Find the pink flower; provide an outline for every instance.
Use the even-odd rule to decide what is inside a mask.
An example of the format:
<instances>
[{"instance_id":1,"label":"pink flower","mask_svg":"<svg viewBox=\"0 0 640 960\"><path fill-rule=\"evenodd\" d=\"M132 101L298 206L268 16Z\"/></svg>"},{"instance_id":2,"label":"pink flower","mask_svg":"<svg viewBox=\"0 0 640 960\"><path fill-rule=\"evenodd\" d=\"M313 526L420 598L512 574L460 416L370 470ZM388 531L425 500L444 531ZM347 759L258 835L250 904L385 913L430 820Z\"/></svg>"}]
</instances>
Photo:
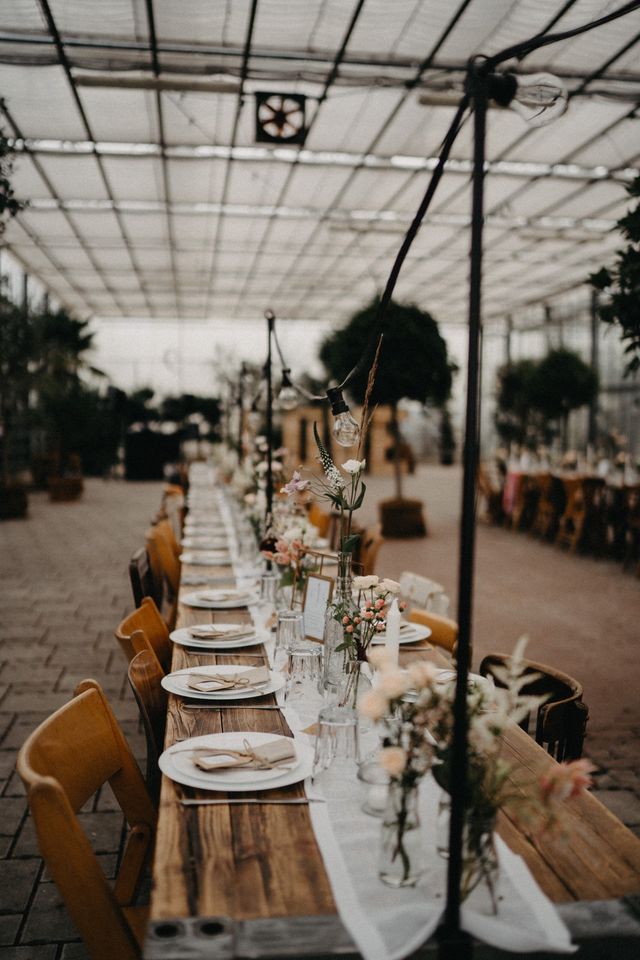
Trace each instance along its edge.
<instances>
[{"instance_id":1,"label":"pink flower","mask_svg":"<svg viewBox=\"0 0 640 960\"><path fill-rule=\"evenodd\" d=\"M400 610L403 611L407 606L407 602L403 600L401 600L398 605Z\"/></svg>"},{"instance_id":2,"label":"pink flower","mask_svg":"<svg viewBox=\"0 0 640 960\"><path fill-rule=\"evenodd\" d=\"M541 776L539 782L542 795L544 799L555 799L561 801L575 798L584 792L593 782L590 775L596 768L589 760L580 759L567 763L561 763L547 774Z\"/></svg>"},{"instance_id":3,"label":"pink flower","mask_svg":"<svg viewBox=\"0 0 640 960\"><path fill-rule=\"evenodd\" d=\"M345 629L347 633L353 633L353 625L347 625Z\"/></svg>"},{"instance_id":4,"label":"pink flower","mask_svg":"<svg viewBox=\"0 0 640 960\"><path fill-rule=\"evenodd\" d=\"M346 615L342 617L342 622L344 625L349 624L350 620L350 617Z\"/></svg>"},{"instance_id":5,"label":"pink flower","mask_svg":"<svg viewBox=\"0 0 640 960\"><path fill-rule=\"evenodd\" d=\"M369 621L373 619L373 612L370 610L365 610L363 614L363 619Z\"/></svg>"},{"instance_id":6,"label":"pink flower","mask_svg":"<svg viewBox=\"0 0 640 960\"><path fill-rule=\"evenodd\" d=\"M381 632L385 630L386 625L384 621L381 621L376 624L376 630L377 632Z\"/></svg>"},{"instance_id":7,"label":"pink flower","mask_svg":"<svg viewBox=\"0 0 640 960\"><path fill-rule=\"evenodd\" d=\"M360 624L361 622L361 617L357 616L355 617L354 618L354 623L356 624Z\"/></svg>"},{"instance_id":8,"label":"pink flower","mask_svg":"<svg viewBox=\"0 0 640 960\"><path fill-rule=\"evenodd\" d=\"M294 471L291 480L281 488L281 492L290 495L304 491L310 486L310 480L303 480L299 471Z\"/></svg>"},{"instance_id":9,"label":"pink flower","mask_svg":"<svg viewBox=\"0 0 640 960\"><path fill-rule=\"evenodd\" d=\"M378 610L382 609L385 605L385 601L381 598L377 599L379 600L376 600L374 605L377 610Z\"/></svg>"}]
</instances>

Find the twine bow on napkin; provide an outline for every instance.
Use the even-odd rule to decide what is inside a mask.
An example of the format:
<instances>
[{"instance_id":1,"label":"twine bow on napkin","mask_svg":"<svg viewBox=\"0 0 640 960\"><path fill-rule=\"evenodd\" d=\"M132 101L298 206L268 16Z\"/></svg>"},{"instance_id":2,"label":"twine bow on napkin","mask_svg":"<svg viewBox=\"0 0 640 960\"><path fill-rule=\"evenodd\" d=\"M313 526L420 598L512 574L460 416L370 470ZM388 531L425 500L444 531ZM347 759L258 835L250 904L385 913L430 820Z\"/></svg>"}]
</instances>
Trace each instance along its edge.
<instances>
[{"instance_id":1,"label":"twine bow on napkin","mask_svg":"<svg viewBox=\"0 0 640 960\"><path fill-rule=\"evenodd\" d=\"M241 750L229 748L216 748L210 749L204 748L193 753L194 765L207 772L240 767L249 767L262 770L266 770L281 766L296 757L294 742L291 738L282 737L254 747L244 738Z\"/></svg>"},{"instance_id":2,"label":"twine bow on napkin","mask_svg":"<svg viewBox=\"0 0 640 960\"><path fill-rule=\"evenodd\" d=\"M202 692L214 692L220 690L243 689L251 689L266 684L270 678L268 667L254 667L235 673L193 673L188 675L187 682L189 688Z\"/></svg>"}]
</instances>

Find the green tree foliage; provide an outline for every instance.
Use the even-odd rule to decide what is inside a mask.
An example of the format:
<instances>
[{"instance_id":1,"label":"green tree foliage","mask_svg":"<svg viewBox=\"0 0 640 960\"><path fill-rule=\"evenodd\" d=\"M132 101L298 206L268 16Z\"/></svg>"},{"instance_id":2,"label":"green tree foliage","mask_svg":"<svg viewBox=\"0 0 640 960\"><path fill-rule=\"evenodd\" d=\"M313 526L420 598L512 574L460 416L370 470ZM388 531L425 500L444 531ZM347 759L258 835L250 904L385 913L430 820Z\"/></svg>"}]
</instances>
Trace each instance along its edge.
<instances>
[{"instance_id":1,"label":"green tree foliage","mask_svg":"<svg viewBox=\"0 0 640 960\"><path fill-rule=\"evenodd\" d=\"M626 215L617 222L617 226L628 245L617 252L617 258L610 268L605 267L588 278L592 286L606 296L598 310L601 321L619 326L628 359L625 370L626 376L640 369L640 201L630 208ZM640 198L640 174L627 188L628 195L634 199Z\"/></svg>"},{"instance_id":2,"label":"green tree foliage","mask_svg":"<svg viewBox=\"0 0 640 960\"><path fill-rule=\"evenodd\" d=\"M598 392L598 381L593 371L577 354L565 349L551 350L541 361L525 359L502 367L498 372L497 406L495 421L499 433L504 440L519 443L547 441L550 435L549 423L561 423L563 444L566 445L568 420L570 412L592 402Z\"/></svg>"},{"instance_id":3,"label":"green tree foliage","mask_svg":"<svg viewBox=\"0 0 640 960\"><path fill-rule=\"evenodd\" d=\"M499 435L505 442L522 444L526 442L531 422L530 389L531 379L536 367L536 362L528 358L502 365L497 372L496 410L494 420Z\"/></svg>"},{"instance_id":4,"label":"green tree foliage","mask_svg":"<svg viewBox=\"0 0 640 960\"><path fill-rule=\"evenodd\" d=\"M395 438L396 493L398 499L402 499L402 480L399 461L400 439L397 415L397 403L404 398L443 407L450 395L455 365L449 360L446 343L440 334L436 320L427 312L412 304L404 304L391 300L385 315L383 328L384 338L371 402L390 405L392 412L391 428ZM370 304L353 316L346 326L334 332L323 343L320 350L320 358L332 378L340 383L356 364L369 344L377 316L378 300L374 299ZM349 385L349 392L357 402L362 403L366 390L370 364L366 362Z\"/></svg>"},{"instance_id":5,"label":"green tree foliage","mask_svg":"<svg viewBox=\"0 0 640 960\"><path fill-rule=\"evenodd\" d=\"M11 181L13 172L15 151L4 130L0 127L0 238L4 233L8 221L13 217L25 206L24 202L18 200L15 196ZM0 97L0 106L4 106L4 100Z\"/></svg>"},{"instance_id":6,"label":"green tree foliage","mask_svg":"<svg viewBox=\"0 0 640 960\"><path fill-rule=\"evenodd\" d=\"M392 300L386 311L383 330L384 338L372 401L377 403L394 405L403 399L412 399L423 403L432 402L440 407L450 397L453 369L448 357L446 343L439 331L437 322L430 314L411 304L402 304ZM378 303L377 299L352 317L346 326L336 331L325 340L320 349L320 358L331 376L340 382L357 363L369 341L376 317ZM360 404L364 398L369 370L366 364L349 386L349 392Z\"/></svg>"}]
</instances>

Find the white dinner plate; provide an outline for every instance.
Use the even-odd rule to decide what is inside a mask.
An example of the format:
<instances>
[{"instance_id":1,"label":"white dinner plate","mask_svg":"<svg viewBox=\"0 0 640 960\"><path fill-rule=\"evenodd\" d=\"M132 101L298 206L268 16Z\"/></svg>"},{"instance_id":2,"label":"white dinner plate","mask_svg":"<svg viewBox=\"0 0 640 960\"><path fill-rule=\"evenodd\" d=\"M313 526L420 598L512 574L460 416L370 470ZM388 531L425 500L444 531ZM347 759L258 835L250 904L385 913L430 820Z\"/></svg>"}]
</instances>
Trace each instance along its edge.
<instances>
[{"instance_id":1,"label":"white dinner plate","mask_svg":"<svg viewBox=\"0 0 640 960\"><path fill-rule=\"evenodd\" d=\"M228 541L226 537L219 537L211 538L204 536L186 536L181 541L181 546L187 548L192 548L199 551L202 550L206 551L211 550L215 552L220 551L228 552Z\"/></svg>"},{"instance_id":2,"label":"white dinner plate","mask_svg":"<svg viewBox=\"0 0 640 960\"><path fill-rule=\"evenodd\" d=\"M193 592L180 597L180 602L187 606L203 609L234 609L246 607L257 602L259 598L255 592L244 592L238 595L237 599L232 598L216 600L204 598L202 592Z\"/></svg>"},{"instance_id":3,"label":"white dinner plate","mask_svg":"<svg viewBox=\"0 0 640 960\"><path fill-rule=\"evenodd\" d=\"M214 665L192 667L173 672L162 678L161 685L169 692L182 697L211 701L223 701L239 699L252 699L276 692L284 686L286 679L282 673L275 671L269 671L269 679L265 684L249 689L220 690L213 692L202 692L189 688L185 679L180 680L187 675L198 674L209 674L213 671L222 675L236 673L243 670L243 665L233 664L216 664ZM254 666L245 666L246 670L254 669Z\"/></svg>"},{"instance_id":4,"label":"white dinner plate","mask_svg":"<svg viewBox=\"0 0 640 960\"><path fill-rule=\"evenodd\" d=\"M200 770L188 758L182 763L182 752L177 756L178 748L192 747L196 749L205 746L210 748L241 747L244 738L254 747L275 739L275 733L247 732L231 732L195 737L172 746L159 757L159 765L162 772L178 783L199 789L229 792L251 792L263 789L273 789L294 784L307 778L312 773L314 749L300 740L295 740L296 759L290 769L280 771L276 769L263 771L253 770L238 770L208 773ZM252 774L252 779L239 779L241 775Z\"/></svg>"},{"instance_id":5,"label":"white dinner plate","mask_svg":"<svg viewBox=\"0 0 640 960\"><path fill-rule=\"evenodd\" d=\"M413 643L430 638L432 632L430 628L424 625L415 623L407 623L407 626L402 628L400 631L399 641L400 645ZM374 645L386 643L386 635L384 631L375 635L371 641Z\"/></svg>"},{"instance_id":6,"label":"white dinner plate","mask_svg":"<svg viewBox=\"0 0 640 960\"><path fill-rule=\"evenodd\" d=\"M204 521L185 522L183 529L184 536L199 536L218 537L227 536L227 528L220 522L208 523Z\"/></svg>"},{"instance_id":7,"label":"white dinner plate","mask_svg":"<svg viewBox=\"0 0 640 960\"><path fill-rule=\"evenodd\" d=\"M170 635L170 640L179 645L220 651L255 646L265 642L256 635L253 626L249 624L252 629L252 633L246 637L235 639L231 638L207 639L192 636L189 628L181 628L173 631ZM215 625L223 629L237 624L220 624ZM207 624L200 624L197 626L207 626Z\"/></svg>"},{"instance_id":8,"label":"white dinner plate","mask_svg":"<svg viewBox=\"0 0 640 960\"><path fill-rule=\"evenodd\" d=\"M181 563L191 565L218 566L232 566L232 559L228 553L224 555L220 552L216 552L215 554L202 551L193 551L181 554L179 558Z\"/></svg>"}]
</instances>

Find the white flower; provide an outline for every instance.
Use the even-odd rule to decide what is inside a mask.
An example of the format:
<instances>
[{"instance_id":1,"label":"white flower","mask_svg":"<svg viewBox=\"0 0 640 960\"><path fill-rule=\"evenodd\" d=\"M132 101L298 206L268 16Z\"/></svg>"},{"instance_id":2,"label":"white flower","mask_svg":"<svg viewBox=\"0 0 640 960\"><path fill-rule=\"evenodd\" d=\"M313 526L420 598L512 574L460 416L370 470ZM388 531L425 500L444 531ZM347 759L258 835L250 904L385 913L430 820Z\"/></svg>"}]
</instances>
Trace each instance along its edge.
<instances>
[{"instance_id":1,"label":"white flower","mask_svg":"<svg viewBox=\"0 0 640 960\"><path fill-rule=\"evenodd\" d=\"M396 777L400 776L406 767L407 757L405 750L397 746L384 747L380 754L379 761L384 770L392 777Z\"/></svg>"},{"instance_id":2,"label":"white flower","mask_svg":"<svg viewBox=\"0 0 640 960\"><path fill-rule=\"evenodd\" d=\"M385 695L391 699L399 698L411 688L411 680L407 672L397 669L391 669L382 673L378 687Z\"/></svg>"},{"instance_id":3,"label":"white flower","mask_svg":"<svg viewBox=\"0 0 640 960\"><path fill-rule=\"evenodd\" d=\"M357 475L363 471L366 464L366 460L359 461L355 459L350 459L341 465L344 471L352 476Z\"/></svg>"},{"instance_id":4,"label":"white flower","mask_svg":"<svg viewBox=\"0 0 640 960\"><path fill-rule=\"evenodd\" d=\"M294 540L299 540L303 541L305 538L305 532L302 527L292 527L282 532L281 538L290 542Z\"/></svg>"},{"instance_id":5,"label":"white flower","mask_svg":"<svg viewBox=\"0 0 640 960\"><path fill-rule=\"evenodd\" d=\"M266 473L267 469L268 469L268 465L266 461L261 461L263 462L258 463L255 469L257 474L261 474Z\"/></svg>"},{"instance_id":6,"label":"white flower","mask_svg":"<svg viewBox=\"0 0 640 960\"><path fill-rule=\"evenodd\" d=\"M355 590L360 591L374 587L378 585L378 577L375 575L370 575L366 576L358 576L353 579L353 586Z\"/></svg>"},{"instance_id":7,"label":"white flower","mask_svg":"<svg viewBox=\"0 0 640 960\"><path fill-rule=\"evenodd\" d=\"M412 663L408 667L408 672L413 686L416 690L420 690L431 685L437 676L438 671L434 664L423 661L417 661Z\"/></svg>"},{"instance_id":8,"label":"white flower","mask_svg":"<svg viewBox=\"0 0 640 960\"><path fill-rule=\"evenodd\" d=\"M400 585L398 582L384 577L379 583L376 592L382 596L386 593L390 593L394 595L398 595L400 591Z\"/></svg>"},{"instance_id":9,"label":"white flower","mask_svg":"<svg viewBox=\"0 0 640 960\"><path fill-rule=\"evenodd\" d=\"M377 670L381 670L388 669L391 665L391 660L388 652L383 645L373 649L368 649L367 656L368 661L373 668Z\"/></svg>"},{"instance_id":10,"label":"white flower","mask_svg":"<svg viewBox=\"0 0 640 960\"><path fill-rule=\"evenodd\" d=\"M372 689L363 695L358 706L359 712L364 716L375 721L379 721L388 713L389 705L387 697L378 689Z\"/></svg>"}]
</instances>

